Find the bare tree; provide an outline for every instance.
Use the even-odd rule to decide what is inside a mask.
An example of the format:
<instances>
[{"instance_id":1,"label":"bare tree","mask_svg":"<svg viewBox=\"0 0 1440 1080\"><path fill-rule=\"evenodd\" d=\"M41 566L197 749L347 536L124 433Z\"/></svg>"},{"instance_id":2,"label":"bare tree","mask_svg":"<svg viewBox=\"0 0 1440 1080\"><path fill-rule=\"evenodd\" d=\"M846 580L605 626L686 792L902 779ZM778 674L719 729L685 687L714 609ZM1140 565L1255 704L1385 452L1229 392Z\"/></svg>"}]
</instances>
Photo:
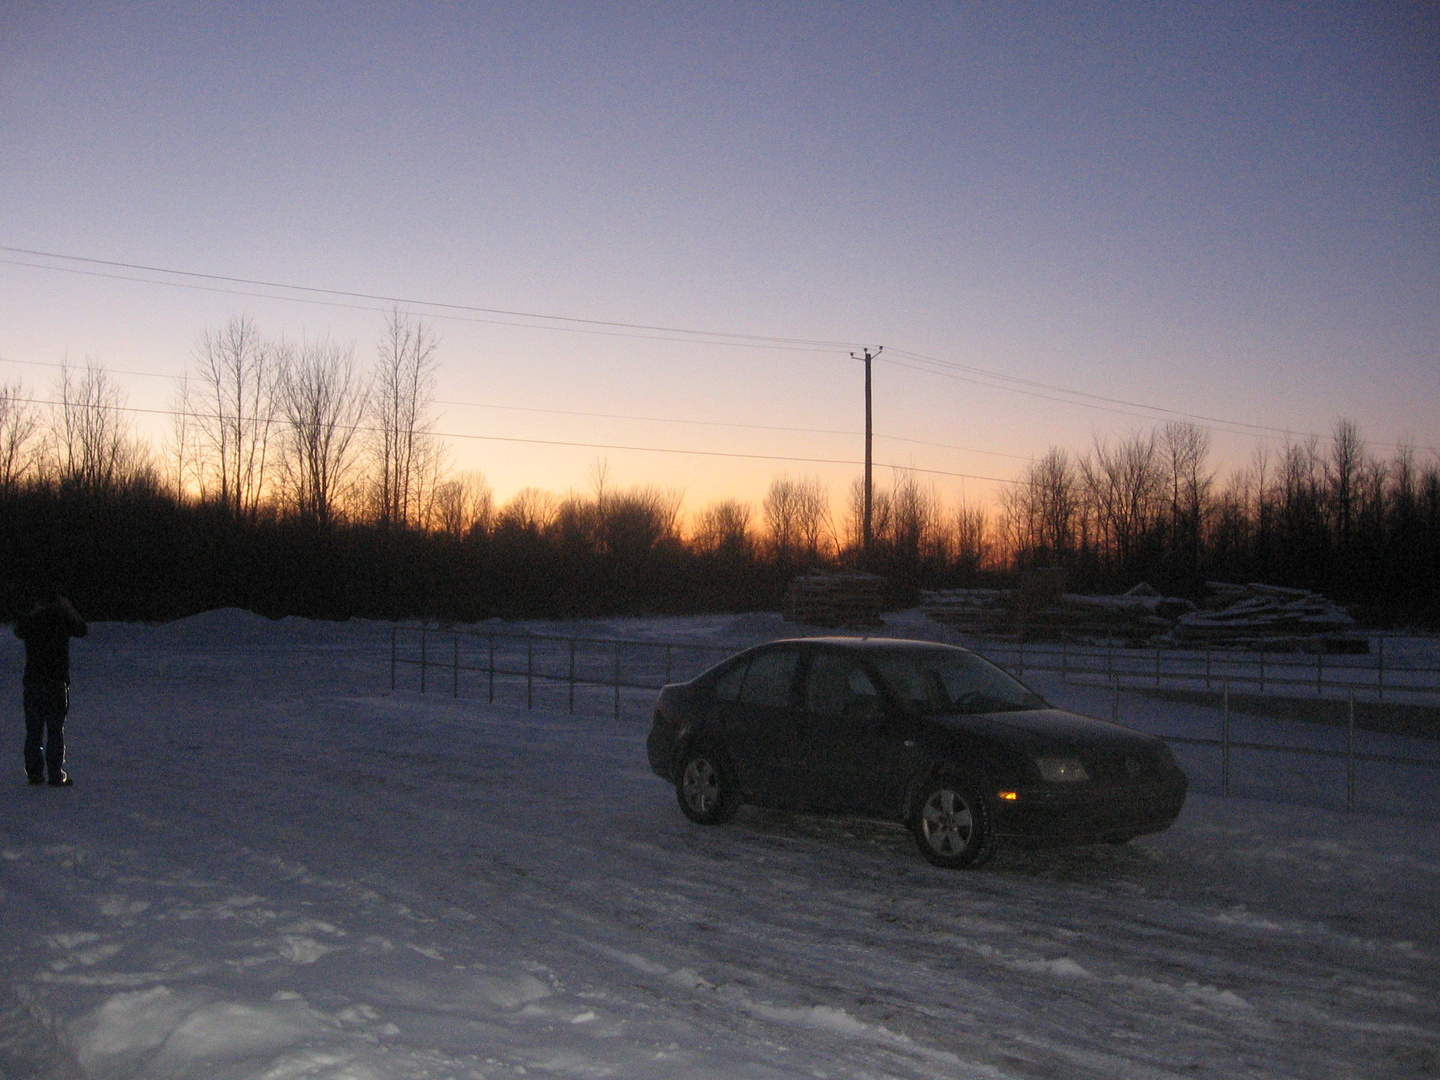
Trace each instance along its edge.
<instances>
[{"instance_id":1,"label":"bare tree","mask_svg":"<svg viewBox=\"0 0 1440 1080\"><path fill-rule=\"evenodd\" d=\"M38 464L40 419L33 407L28 402L22 385L18 382L12 385L0 386L0 491L11 492L32 475Z\"/></svg>"},{"instance_id":2,"label":"bare tree","mask_svg":"<svg viewBox=\"0 0 1440 1080\"><path fill-rule=\"evenodd\" d=\"M1067 450L1052 446L1044 456L1028 465L1020 482L1001 493L1002 523L1011 558L1038 559L1044 562L1064 563L1079 547L1083 513L1082 474Z\"/></svg>"},{"instance_id":3,"label":"bare tree","mask_svg":"<svg viewBox=\"0 0 1440 1080\"><path fill-rule=\"evenodd\" d=\"M499 512L496 521L496 531L502 533L525 533L536 537L547 531L555 521L558 508L555 497L549 492L533 487L527 487L516 493Z\"/></svg>"},{"instance_id":4,"label":"bare tree","mask_svg":"<svg viewBox=\"0 0 1440 1080\"><path fill-rule=\"evenodd\" d=\"M956 509L954 522L955 560L961 566L972 571L980 569L989 563L993 545L989 533L989 523L984 507L962 504Z\"/></svg>"},{"instance_id":5,"label":"bare tree","mask_svg":"<svg viewBox=\"0 0 1440 1080\"><path fill-rule=\"evenodd\" d=\"M1169 422L1162 429L1160 450L1170 502L1170 526L1173 546L1177 552L1183 552L1192 567L1199 564L1201 543L1205 528L1205 517L1214 476L1205 469L1210 447L1210 434L1205 430L1190 422Z\"/></svg>"},{"instance_id":6,"label":"bare tree","mask_svg":"<svg viewBox=\"0 0 1440 1080\"><path fill-rule=\"evenodd\" d=\"M700 515L693 530L692 542L697 551L704 553L722 553L734 556L749 555L753 549L753 540L750 530L752 510L749 504L730 499L711 503Z\"/></svg>"},{"instance_id":7,"label":"bare tree","mask_svg":"<svg viewBox=\"0 0 1440 1080\"><path fill-rule=\"evenodd\" d=\"M464 538L476 533L488 533L493 527L495 514L493 493L483 474L478 471L467 471L435 485L433 501L435 527L440 531L457 538Z\"/></svg>"},{"instance_id":8,"label":"bare tree","mask_svg":"<svg viewBox=\"0 0 1440 1080\"><path fill-rule=\"evenodd\" d=\"M776 559L786 560L793 558L799 547L800 541L799 517L800 513L798 485L787 476L781 476L772 480L763 503L763 508L769 543Z\"/></svg>"},{"instance_id":9,"label":"bare tree","mask_svg":"<svg viewBox=\"0 0 1440 1080\"><path fill-rule=\"evenodd\" d=\"M1326 476L1330 509L1336 539L1342 549L1348 545L1352 536L1357 498L1357 492L1365 466L1365 449L1356 424L1352 421L1343 419L1336 422L1333 429L1329 459L1326 465Z\"/></svg>"},{"instance_id":10,"label":"bare tree","mask_svg":"<svg viewBox=\"0 0 1440 1080\"><path fill-rule=\"evenodd\" d=\"M119 388L102 368L89 363L78 376L66 362L57 380L51 425L51 435L59 481L62 485L90 493L114 491L144 469L145 464L140 447L131 440L123 412L124 402Z\"/></svg>"},{"instance_id":11,"label":"bare tree","mask_svg":"<svg viewBox=\"0 0 1440 1080\"><path fill-rule=\"evenodd\" d=\"M206 459L201 463L202 495L214 498L239 517L254 517L267 491L270 465L270 441L275 418L275 351L246 315L232 318L222 329L203 333L197 349L197 378L184 384L184 410L193 416Z\"/></svg>"},{"instance_id":12,"label":"bare tree","mask_svg":"<svg viewBox=\"0 0 1440 1080\"><path fill-rule=\"evenodd\" d=\"M385 328L377 344L377 359L371 397L371 445L373 497L376 519L389 526L424 525L430 509L429 500L443 463L443 448L433 430L432 410L437 366L438 337L427 324L395 309L388 315Z\"/></svg>"},{"instance_id":13,"label":"bare tree","mask_svg":"<svg viewBox=\"0 0 1440 1080\"><path fill-rule=\"evenodd\" d=\"M646 486L626 492L607 495L604 507L598 511L600 545L609 554L633 561L643 557L663 541L677 539L679 511L684 493Z\"/></svg>"},{"instance_id":14,"label":"bare tree","mask_svg":"<svg viewBox=\"0 0 1440 1080\"><path fill-rule=\"evenodd\" d=\"M864 518L865 484L863 475L853 480L849 491L845 535L845 542L851 551L863 557L864 539ZM893 524L893 500L890 492L883 489L873 489L871 503L872 537L883 541L890 535Z\"/></svg>"},{"instance_id":15,"label":"bare tree","mask_svg":"<svg viewBox=\"0 0 1440 1080\"><path fill-rule=\"evenodd\" d=\"M830 521L828 497L818 478L791 479L786 475L772 481L764 502L764 512L771 545L776 557L782 560L793 559L802 554L812 559L818 557L827 545Z\"/></svg>"},{"instance_id":16,"label":"bare tree","mask_svg":"<svg viewBox=\"0 0 1440 1080\"><path fill-rule=\"evenodd\" d=\"M203 458L199 444L201 432L194 417L194 395L191 390L189 373L185 372L176 383L172 397L171 430L163 449L162 459L165 463L166 479L177 502L183 502L190 491L203 492L204 480L200 471Z\"/></svg>"},{"instance_id":17,"label":"bare tree","mask_svg":"<svg viewBox=\"0 0 1440 1080\"><path fill-rule=\"evenodd\" d=\"M907 470L897 470L890 497L891 511L887 538L896 557L913 562L928 558L945 556L939 501L933 489L922 486L914 474Z\"/></svg>"},{"instance_id":18,"label":"bare tree","mask_svg":"<svg viewBox=\"0 0 1440 1080\"><path fill-rule=\"evenodd\" d=\"M1137 554L1142 537L1155 523L1162 496L1163 478L1159 469L1156 439L1153 432L1135 432L1113 448L1097 438L1090 456L1080 462L1080 468L1099 528L1116 565L1123 567Z\"/></svg>"},{"instance_id":19,"label":"bare tree","mask_svg":"<svg viewBox=\"0 0 1440 1080\"><path fill-rule=\"evenodd\" d=\"M831 520L828 495L824 486L818 477L808 477L799 481L799 515L797 523L803 550L810 559L817 559L827 554L830 546Z\"/></svg>"},{"instance_id":20,"label":"bare tree","mask_svg":"<svg viewBox=\"0 0 1440 1080\"><path fill-rule=\"evenodd\" d=\"M1282 525L1290 533L1305 531L1319 532L1323 528L1324 466L1319 450L1318 440L1313 436L1301 442L1287 444L1281 454L1275 483Z\"/></svg>"},{"instance_id":21,"label":"bare tree","mask_svg":"<svg viewBox=\"0 0 1440 1080\"><path fill-rule=\"evenodd\" d=\"M287 496L300 517L328 527L347 503L353 501L352 481L360 426L366 411L367 389L356 377L352 348L325 341L303 345L298 352L282 352L277 371L276 398L284 429L282 472Z\"/></svg>"}]
</instances>

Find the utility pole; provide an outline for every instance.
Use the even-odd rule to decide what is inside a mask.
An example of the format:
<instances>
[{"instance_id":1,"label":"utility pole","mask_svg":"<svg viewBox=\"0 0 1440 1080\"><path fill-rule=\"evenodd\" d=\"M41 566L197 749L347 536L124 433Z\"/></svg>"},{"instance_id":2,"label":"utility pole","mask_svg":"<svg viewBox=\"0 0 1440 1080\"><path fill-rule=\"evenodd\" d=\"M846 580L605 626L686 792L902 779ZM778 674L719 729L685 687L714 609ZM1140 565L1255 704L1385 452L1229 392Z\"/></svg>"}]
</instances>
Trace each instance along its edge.
<instances>
[{"instance_id":1,"label":"utility pole","mask_svg":"<svg viewBox=\"0 0 1440 1080\"><path fill-rule=\"evenodd\" d=\"M872 514L873 485L872 480L872 390L871 361L884 350L882 345L872 354L867 347L861 356L851 353L851 358L863 360L865 369L864 391L865 395L865 440L862 553L863 569L870 568L873 539Z\"/></svg>"}]
</instances>

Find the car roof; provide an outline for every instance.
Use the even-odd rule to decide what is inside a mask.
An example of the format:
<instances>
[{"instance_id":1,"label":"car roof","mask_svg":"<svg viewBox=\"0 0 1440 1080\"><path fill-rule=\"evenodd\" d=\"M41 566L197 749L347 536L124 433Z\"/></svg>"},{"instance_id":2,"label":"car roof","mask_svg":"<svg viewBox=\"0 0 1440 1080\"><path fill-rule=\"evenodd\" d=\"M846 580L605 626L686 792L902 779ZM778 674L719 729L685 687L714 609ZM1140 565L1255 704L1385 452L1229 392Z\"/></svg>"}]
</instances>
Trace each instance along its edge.
<instances>
[{"instance_id":1,"label":"car roof","mask_svg":"<svg viewBox=\"0 0 1440 1080\"><path fill-rule=\"evenodd\" d=\"M823 636L816 637L781 639L768 644L773 645L820 645L858 651L941 650L966 651L958 647L938 642L900 638L876 637Z\"/></svg>"}]
</instances>

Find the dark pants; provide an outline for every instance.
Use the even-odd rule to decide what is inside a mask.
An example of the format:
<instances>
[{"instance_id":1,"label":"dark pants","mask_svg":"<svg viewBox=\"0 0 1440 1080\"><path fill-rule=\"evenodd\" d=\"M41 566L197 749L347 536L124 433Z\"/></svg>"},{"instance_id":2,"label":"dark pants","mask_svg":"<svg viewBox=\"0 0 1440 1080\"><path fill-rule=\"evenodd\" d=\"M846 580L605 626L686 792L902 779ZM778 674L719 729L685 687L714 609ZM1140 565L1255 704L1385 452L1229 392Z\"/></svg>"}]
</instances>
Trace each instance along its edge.
<instances>
[{"instance_id":1,"label":"dark pants","mask_svg":"<svg viewBox=\"0 0 1440 1080\"><path fill-rule=\"evenodd\" d=\"M68 710L68 687L62 683L34 681L24 683L24 709L26 721L26 739L24 748L25 768L28 777L33 780L43 777L47 771L50 781L58 780L64 776L63 768L65 756L63 727Z\"/></svg>"}]
</instances>

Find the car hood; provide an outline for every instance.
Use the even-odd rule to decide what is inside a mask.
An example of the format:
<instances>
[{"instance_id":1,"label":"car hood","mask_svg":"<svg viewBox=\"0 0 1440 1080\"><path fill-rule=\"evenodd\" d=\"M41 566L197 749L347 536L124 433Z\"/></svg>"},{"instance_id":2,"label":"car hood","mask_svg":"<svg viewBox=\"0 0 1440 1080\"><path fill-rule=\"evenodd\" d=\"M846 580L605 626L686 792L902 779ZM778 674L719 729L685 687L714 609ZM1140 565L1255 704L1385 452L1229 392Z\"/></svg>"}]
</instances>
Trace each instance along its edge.
<instances>
[{"instance_id":1,"label":"car hood","mask_svg":"<svg viewBox=\"0 0 1440 1080\"><path fill-rule=\"evenodd\" d=\"M942 725L951 729L983 734L1013 748L1037 753L1059 750L1082 750L1103 746L1119 749L1137 748L1154 743L1154 737L1117 724L1058 709L1051 708L1025 711L936 717Z\"/></svg>"}]
</instances>

